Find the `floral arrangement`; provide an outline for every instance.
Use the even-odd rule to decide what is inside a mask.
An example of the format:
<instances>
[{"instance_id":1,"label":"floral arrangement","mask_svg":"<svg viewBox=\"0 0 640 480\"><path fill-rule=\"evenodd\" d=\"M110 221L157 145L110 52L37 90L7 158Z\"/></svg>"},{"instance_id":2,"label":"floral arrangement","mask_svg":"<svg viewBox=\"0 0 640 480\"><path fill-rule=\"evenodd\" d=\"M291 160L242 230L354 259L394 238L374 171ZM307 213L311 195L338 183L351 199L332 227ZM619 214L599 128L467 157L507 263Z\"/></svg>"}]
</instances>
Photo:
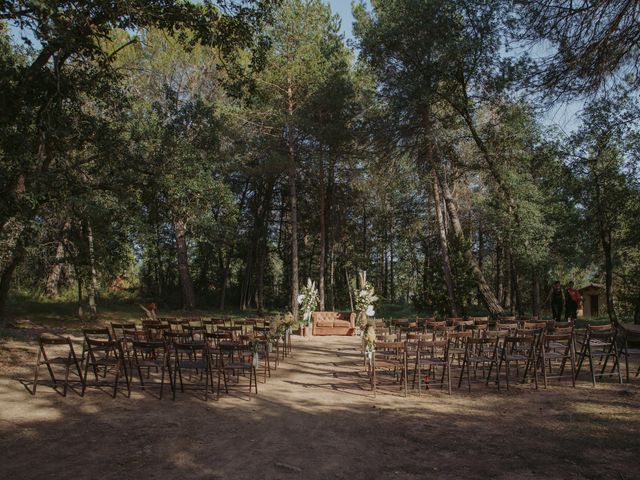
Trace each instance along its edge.
<instances>
[{"instance_id":1,"label":"floral arrangement","mask_svg":"<svg viewBox=\"0 0 640 480\"><path fill-rule=\"evenodd\" d=\"M367 317L373 317L375 314L374 304L378 299L374 292L374 288L366 279L366 272L362 271L359 274L360 289L356 292L355 297L356 309L358 313L358 319L362 329L365 326Z\"/></svg>"},{"instance_id":2,"label":"floral arrangement","mask_svg":"<svg viewBox=\"0 0 640 480\"><path fill-rule=\"evenodd\" d=\"M318 291L313 281L309 277L307 283L302 289L298 298L298 303L303 314L303 323L308 326L311 322L312 313L316 308L319 302Z\"/></svg>"},{"instance_id":3,"label":"floral arrangement","mask_svg":"<svg viewBox=\"0 0 640 480\"><path fill-rule=\"evenodd\" d=\"M145 313L149 319L156 320L156 311L157 307L155 303L149 303L144 306L140 304L139 305L141 308Z\"/></svg>"},{"instance_id":4,"label":"floral arrangement","mask_svg":"<svg viewBox=\"0 0 640 480\"><path fill-rule=\"evenodd\" d=\"M277 319L271 323L272 327L272 332L270 332L270 336L274 339L274 344L276 339L283 339L288 334L292 331L296 323L292 313L288 311L288 313Z\"/></svg>"}]
</instances>

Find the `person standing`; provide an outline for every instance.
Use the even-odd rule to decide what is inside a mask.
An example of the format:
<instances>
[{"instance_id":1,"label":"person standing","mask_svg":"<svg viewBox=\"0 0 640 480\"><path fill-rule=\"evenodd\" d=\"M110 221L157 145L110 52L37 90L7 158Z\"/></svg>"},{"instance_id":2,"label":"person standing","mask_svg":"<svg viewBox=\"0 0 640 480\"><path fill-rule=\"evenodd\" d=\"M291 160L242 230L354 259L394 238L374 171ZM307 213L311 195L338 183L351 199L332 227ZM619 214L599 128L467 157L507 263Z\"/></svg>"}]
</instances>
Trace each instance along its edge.
<instances>
[{"instance_id":1,"label":"person standing","mask_svg":"<svg viewBox=\"0 0 640 480\"><path fill-rule=\"evenodd\" d=\"M581 298L578 290L574 288L574 282L570 281L566 289L565 296L565 321L575 321L577 317L577 309L580 303Z\"/></svg>"},{"instance_id":2,"label":"person standing","mask_svg":"<svg viewBox=\"0 0 640 480\"><path fill-rule=\"evenodd\" d=\"M562 322L562 314L564 301L564 297L561 285L559 280L556 280L553 285L548 297L551 301L552 318L557 322Z\"/></svg>"}]
</instances>

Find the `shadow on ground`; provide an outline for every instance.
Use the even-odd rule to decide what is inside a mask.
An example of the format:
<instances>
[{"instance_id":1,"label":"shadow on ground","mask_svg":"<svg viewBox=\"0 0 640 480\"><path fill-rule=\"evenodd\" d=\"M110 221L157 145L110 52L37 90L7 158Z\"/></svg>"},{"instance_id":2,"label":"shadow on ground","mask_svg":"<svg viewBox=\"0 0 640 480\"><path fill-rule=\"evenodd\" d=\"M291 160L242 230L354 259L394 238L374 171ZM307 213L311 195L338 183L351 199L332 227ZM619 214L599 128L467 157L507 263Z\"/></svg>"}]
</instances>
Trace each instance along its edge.
<instances>
[{"instance_id":1,"label":"shadow on ground","mask_svg":"<svg viewBox=\"0 0 640 480\"><path fill-rule=\"evenodd\" d=\"M259 396L248 401L244 390L235 389L235 394L206 402L192 393L179 394L174 403L169 393L162 401L135 388L130 400L122 395L113 400L106 392L91 388L83 399L71 392L65 399L48 387L39 387L37 396L30 395L24 385L30 378L35 346L14 340L0 345L0 363L4 372L0 378L0 448L4 454L0 467L0 478L68 478L259 479L294 478L314 479L521 478L559 478L628 479L640 477L637 454L640 449L639 385L605 384L594 388L583 382L575 389L559 385L544 391L521 386L500 394L492 387L474 386L472 393L455 389L452 397L438 390L404 399L393 385L384 386L384 392L373 399L356 350L357 340L347 338L297 340L293 356L280 366L266 385L259 383Z\"/></svg>"}]
</instances>

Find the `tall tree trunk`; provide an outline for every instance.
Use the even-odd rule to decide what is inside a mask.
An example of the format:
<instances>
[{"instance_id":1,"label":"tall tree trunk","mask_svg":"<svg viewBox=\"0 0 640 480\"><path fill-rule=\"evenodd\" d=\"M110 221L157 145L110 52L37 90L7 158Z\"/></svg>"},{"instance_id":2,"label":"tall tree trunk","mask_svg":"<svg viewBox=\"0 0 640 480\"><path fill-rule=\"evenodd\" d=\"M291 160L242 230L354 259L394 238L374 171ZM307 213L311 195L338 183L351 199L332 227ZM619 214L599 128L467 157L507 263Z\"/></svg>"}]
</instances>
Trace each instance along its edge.
<instances>
[{"instance_id":1,"label":"tall tree trunk","mask_svg":"<svg viewBox=\"0 0 640 480\"><path fill-rule=\"evenodd\" d=\"M458 313L453 277L450 265L448 250L448 241L445 230L441 196L437 178L434 172L432 180L432 189L434 201L434 206L438 228L441 254L441 260L445 282L449 299L450 313L453 317L457 317Z\"/></svg>"},{"instance_id":2,"label":"tall tree trunk","mask_svg":"<svg viewBox=\"0 0 640 480\"><path fill-rule=\"evenodd\" d=\"M83 296L82 277L81 273L77 265L74 267L77 284L77 313L78 319L82 321L84 319L83 302Z\"/></svg>"},{"instance_id":3,"label":"tall tree trunk","mask_svg":"<svg viewBox=\"0 0 640 480\"><path fill-rule=\"evenodd\" d=\"M155 211L156 217L155 225L156 241L155 249L157 270L156 279L157 284L156 289L156 294L158 299L162 298L164 290L164 286L165 280L163 263L162 256L162 242L160 228L160 221L158 213L158 209L156 207Z\"/></svg>"},{"instance_id":4,"label":"tall tree trunk","mask_svg":"<svg viewBox=\"0 0 640 480\"><path fill-rule=\"evenodd\" d=\"M504 284L503 289L503 299L502 303L507 310L512 310L513 287L512 286L511 264L510 253L508 249L505 249L504 255L503 270L503 280Z\"/></svg>"},{"instance_id":5,"label":"tall tree trunk","mask_svg":"<svg viewBox=\"0 0 640 480\"><path fill-rule=\"evenodd\" d=\"M193 309L195 306L195 298L192 281L189 270L188 259L188 252L186 238L186 224L181 220L179 219L174 222L174 226L176 245L176 251L179 277L182 293L183 307L187 309Z\"/></svg>"},{"instance_id":6,"label":"tall tree trunk","mask_svg":"<svg viewBox=\"0 0 640 480\"><path fill-rule=\"evenodd\" d=\"M290 122L287 126L288 177L290 200L291 248L291 285L290 300L291 310L295 319L298 319L298 314L299 308L298 303L299 281L298 248L298 229L297 206L297 192L296 188L297 176L297 168L294 153L294 141L293 126ZM292 74L290 68L287 71L287 115L292 122L294 106L293 93Z\"/></svg>"},{"instance_id":7,"label":"tall tree trunk","mask_svg":"<svg viewBox=\"0 0 640 480\"><path fill-rule=\"evenodd\" d=\"M227 288L228 279L230 264L231 256L231 252L229 251L226 256L222 260L222 274L221 285L220 302L219 307L222 312L225 307L226 292Z\"/></svg>"},{"instance_id":8,"label":"tall tree trunk","mask_svg":"<svg viewBox=\"0 0 640 480\"><path fill-rule=\"evenodd\" d=\"M24 247L22 242L18 242L12 253L12 257L10 261L5 264L0 276L0 325L6 325L6 309L11 280L15 269L22 260L24 255Z\"/></svg>"},{"instance_id":9,"label":"tall tree trunk","mask_svg":"<svg viewBox=\"0 0 640 480\"><path fill-rule=\"evenodd\" d=\"M256 230L257 236L256 247L256 267L257 271L256 280L256 290L255 294L256 304L259 313L262 314L264 309L264 280L266 265L268 257L268 242L267 242L269 218L270 217L274 186L274 179L270 177L266 183L265 190L257 215L258 224Z\"/></svg>"},{"instance_id":10,"label":"tall tree trunk","mask_svg":"<svg viewBox=\"0 0 640 480\"><path fill-rule=\"evenodd\" d=\"M617 325L618 324L618 320L613 299L613 271L612 244L611 231L608 229L601 229L601 240L603 249L605 264L605 288L607 307L607 311L610 322Z\"/></svg>"},{"instance_id":11,"label":"tall tree trunk","mask_svg":"<svg viewBox=\"0 0 640 480\"><path fill-rule=\"evenodd\" d=\"M250 291L254 261L254 241L252 244L248 245L245 261L244 274L243 272L240 294L240 310L243 311L250 307ZM255 234L252 238L255 240Z\"/></svg>"},{"instance_id":12,"label":"tall tree trunk","mask_svg":"<svg viewBox=\"0 0 640 480\"><path fill-rule=\"evenodd\" d=\"M59 290L59 285L62 269L62 264L64 260L64 247L61 241L56 241L56 248L53 262L48 271L45 289L45 294L50 298L54 298L58 296Z\"/></svg>"},{"instance_id":13,"label":"tall tree trunk","mask_svg":"<svg viewBox=\"0 0 640 480\"><path fill-rule=\"evenodd\" d=\"M495 315L502 313L503 309L488 284L474 257L470 247L465 240L463 231L458 214L456 203L448 187L445 182L440 182L445 202L449 215L454 233L458 237L460 244L464 246L465 250L464 255L467 262L472 271L474 279L481 292L484 302L491 313Z\"/></svg>"},{"instance_id":14,"label":"tall tree trunk","mask_svg":"<svg viewBox=\"0 0 640 480\"><path fill-rule=\"evenodd\" d=\"M90 320L94 322L97 318L97 295L98 289L97 274L95 264L95 259L94 240L91 222L87 219L87 236L89 255L90 279L88 295Z\"/></svg>"},{"instance_id":15,"label":"tall tree trunk","mask_svg":"<svg viewBox=\"0 0 640 480\"><path fill-rule=\"evenodd\" d=\"M349 276L348 271L345 266L345 273L347 284L347 289L349 294L350 306L351 312L355 311L354 310L354 305L352 289L352 285L351 285Z\"/></svg>"},{"instance_id":16,"label":"tall tree trunk","mask_svg":"<svg viewBox=\"0 0 640 480\"><path fill-rule=\"evenodd\" d=\"M326 251L326 241L327 237L326 226L326 193L325 182L324 153L322 153L320 158L319 179L319 221L320 225L319 262L319 278L318 285L319 307L320 311L325 311L325 273Z\"/></svg>"},{"instance_id":17,"label":"tall tree trunk","mask_svg":"<svg viewBox=\"0 0 640 480\"><path fill-rule=\"evenodd\" d=\"M482 225L482 221L480 221L478 225L478 267L482 272L484 260L484 233ZM482 297L479 289L477 289L476 302L479 306L482 302Z\"/></svg>"},{"instance_id":18,"label":"tall tree trunk","mask_svg":"<svg viewBox=\"0 0 640 480\"><path fill-rule=\"evenodd\" d=\"M502 245L500 240L496 238L496 254L495 273L496 291L497 297L501 302L503 298L503 287L502 272L503 264L502 266L503 256Z\"/></svg>"},{"instance_id":19,"label":"tall tree trunk","mask_svg":"<svg viewBox=\"0 0 640 480\"><path fill-rule=\"evenodd\" d=\"M532 312L534 316L541 316L540 297L540 283L538 273L534 271L532 279Z\"/></svg>"},{"instance_id":20,"label":"tall tree trunk","mask_svg":"<svg viewBox=\"0 0 640 480\"><path fill-rule=\"evenodd\" d=\"M394 258L393 239L393 229L391 232L389 243L389 249L390 279L390 298L392 303L396 302L395 301L395 290L394 267L394 263L393 256Z\"/></svg>"},{"instance_id":21,"label":"tall tree trunk","mask_svg":"<svg viewBox=\"0 0 640 480\"><path fill-rule=\"evenodd\" d=\"M330 158L329 163L328 182L326 199L327 197L327 204L325 208L327 214L326 223L329 227L328 232L329 269L330 301L331 311L335 311L335 252L335 233L336 229L334 212L335 204L335 160Z\"/></svg>"},{"instance_id":22,"label":"tall tree trunk","mask_svg":"<svg viewBox=\"0 0 640 480\"><path fill-rule=\"evenodd\" d=\"M519 280L518 276L518 272L515 261L511 255L511 271L513 290L515 306L516 311L518 315L523 315L523 311L522 298Z\"/></svg>"},{"instance_id":23,"label":"tall tree trunk","mask_svg":"<svg viewBox=\"0 0 640 480\"><path fill-rule=\"evenodd\" d=\"M634 322L636 325L640 325L640 291L637 296L635 307L634 316Z\"/></svg>"}]
</instances>

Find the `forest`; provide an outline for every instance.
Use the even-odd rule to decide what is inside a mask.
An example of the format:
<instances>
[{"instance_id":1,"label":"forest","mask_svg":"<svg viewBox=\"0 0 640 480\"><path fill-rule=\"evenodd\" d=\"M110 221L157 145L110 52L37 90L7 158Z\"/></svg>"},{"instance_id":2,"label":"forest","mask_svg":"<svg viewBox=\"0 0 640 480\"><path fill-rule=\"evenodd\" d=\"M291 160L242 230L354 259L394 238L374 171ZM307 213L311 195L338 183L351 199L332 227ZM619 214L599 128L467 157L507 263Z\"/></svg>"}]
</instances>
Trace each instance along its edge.
<instances>
[{"instance_id":1,"label":"forest","mask_svg":"<svg viewBox=\"0 0 640 480\"><path fill-rule=\"evenodd\" d=\"M449 316L547 313L552 282L602 285L606 296L600 314L612 321L640 321L640 76L640 8L636 2L568 2L560 0L375 0L353 3L353 38L347 39L331 4L318 0L191 1L187 0L63 1L1 0L0 15L0 319L9 319L12 306L26 299L77 304L71 314L94 319L105 301L158 304L162 308L291 312L298 316L298 293L309 277L318 284L320 310L353 309L351 294L358 271L365 271L382 304L414 312ZM549 120L549 112L568 104L578 105L568 130Z\"/></svg>"}]
</instances>

